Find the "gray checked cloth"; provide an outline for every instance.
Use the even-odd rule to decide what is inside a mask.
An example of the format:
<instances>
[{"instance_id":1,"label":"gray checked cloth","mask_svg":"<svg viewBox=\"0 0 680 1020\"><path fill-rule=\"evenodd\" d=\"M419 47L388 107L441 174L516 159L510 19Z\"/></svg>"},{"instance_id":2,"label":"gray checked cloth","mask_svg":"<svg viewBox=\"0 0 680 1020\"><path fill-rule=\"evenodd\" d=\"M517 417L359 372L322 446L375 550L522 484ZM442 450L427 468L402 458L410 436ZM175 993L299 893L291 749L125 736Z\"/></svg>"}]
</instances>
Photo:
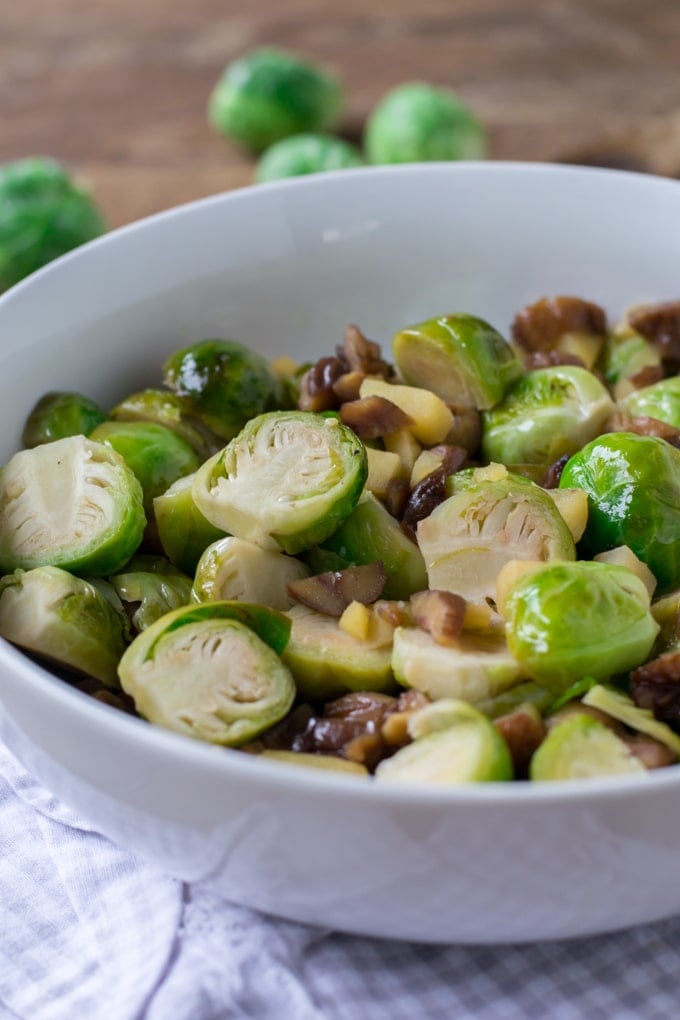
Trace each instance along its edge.
<instances>
[{"instance_id":1,"label":"gray checked cloth","mask_svg":"<svg viewBox=\"0 0 680 1020\"><path fill-rule=\"evenodd\" d=\"M674 1020L680 1016L680 918L613 935L555 943L514 946L428 946L355 937L268 918L229 903L199 885L185 886L108 842L38 785L0 744L0 1017L27 1020L392 1020L521 1020L526 1017L562 1020Z\"/></svg>"}]
</instances>

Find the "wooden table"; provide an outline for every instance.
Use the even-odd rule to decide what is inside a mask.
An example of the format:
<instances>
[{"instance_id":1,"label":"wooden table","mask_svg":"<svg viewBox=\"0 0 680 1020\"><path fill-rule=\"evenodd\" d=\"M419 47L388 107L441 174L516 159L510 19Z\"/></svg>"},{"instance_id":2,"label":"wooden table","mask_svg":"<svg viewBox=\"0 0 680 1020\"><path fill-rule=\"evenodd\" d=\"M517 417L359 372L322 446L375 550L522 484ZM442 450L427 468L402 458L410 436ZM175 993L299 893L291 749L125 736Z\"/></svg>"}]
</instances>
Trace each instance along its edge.
<instances>
[{"instance_id":1,"label":"wooden table","mask_svg":"<svg viewBox=\"0 0 680 1020\"><path fill-rule=\"evenodd\" d=\"M205 113L207 99L225 64L241 53L261 44L279 44L325 65L343 78L348 98L341 133L357 141L369 110L388 89L407 80L419 79L452 86L488 127L492 159L586 162L633 167L680 177L680 2L676 0L285 0L0 0L0 163L35 153L57 157L87 180L112 227L180 202L251 182L253 159L210 131Z\"/></svg>"}]
</instances>

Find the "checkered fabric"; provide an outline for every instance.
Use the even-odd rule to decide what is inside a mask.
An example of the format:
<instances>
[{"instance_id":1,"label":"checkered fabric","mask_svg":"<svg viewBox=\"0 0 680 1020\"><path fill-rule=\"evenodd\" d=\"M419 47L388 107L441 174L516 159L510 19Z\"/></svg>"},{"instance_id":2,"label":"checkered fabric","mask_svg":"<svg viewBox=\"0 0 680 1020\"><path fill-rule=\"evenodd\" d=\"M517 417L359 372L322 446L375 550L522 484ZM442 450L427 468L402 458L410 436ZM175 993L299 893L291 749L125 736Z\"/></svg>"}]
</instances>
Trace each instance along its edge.
<instances>
[{"instance_id":1,"label":"checkered fabric","mask_svg":"<svg viewBox=\"0 0 680 1020\"><path fill-rule=\"evenodd\" d=\"M141 862L92 831L27 775L7 750L0 745L0 1017L27 1020L371 1020L666 1020L680 1017L680 918L618 934L564 942L515 946L429 946L352 937L288 922L269 919L228 903L200 885L185 886Z\"/></svg>"}]
</instances>

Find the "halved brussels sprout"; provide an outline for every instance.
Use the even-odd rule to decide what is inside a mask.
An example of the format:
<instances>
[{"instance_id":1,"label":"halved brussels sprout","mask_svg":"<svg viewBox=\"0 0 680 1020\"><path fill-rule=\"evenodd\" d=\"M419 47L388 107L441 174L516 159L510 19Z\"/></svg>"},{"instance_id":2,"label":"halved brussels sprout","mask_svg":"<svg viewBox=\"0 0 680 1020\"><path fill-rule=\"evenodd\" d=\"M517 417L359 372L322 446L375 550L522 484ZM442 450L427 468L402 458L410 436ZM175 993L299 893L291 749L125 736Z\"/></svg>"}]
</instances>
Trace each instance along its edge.
<instances>
[{"instance_id":1,"label":"halved brussels sprout","mask_svg":"<svg viewBox=\"0 0 680 1020\"><path fill-rule=\"evenodd\" d=\"M528 373L510 388L501 403L482 414L482 451L486 459L507 464L528 464L549 465L565 454L573 453L599 433L614 407L611 396L595 375L583 367L571 365L545 367Z\"/></svg>"},{"instance_id":2,"label":"halved brussels sprout","mask_svg":"<svg viewBox=\"0 0 680 1020\"><path fill-rule=\"evenodd\" d=\"M63 391L55 391L44 394L36 403L26 419L22 434L22 443L25 448L32 448L41 444L80 434L87 436L100 424L106 420L106 414L96 403L80 393Z\"/></svg>"},{"instance_id":3,"label":"halved brussels sprout","mask_svg":"<svg viewBox=\"0 0 680 1020\"><path fill-rule=\"evenodd\" d=\"M394 633L392 663L395 678L403 685L420 691L432 700L456 698L475 704L494 697L517 684L522 676L520 667L509 651L502 631L463 633L456 645L443 645L438 643L424 630L414 627L398 627Z\"/></svg>"},{"instance_id":4,"label":"halved brussels sprout","mask_svg":"<svg viewBox=\"0 0 680 1020\"><path fill-rule=\"evenodd\" d=\"M153 509L158 539L167 558L183 573L193 575L202 554L207 547L224 536L224 531L210 523L197 507L193 495L194 474L179 478L161 495L156 497L153 502Z\"/></svg>"},{"instance_id":5,"label":"halved brussels sprout","mask_svg":"<svg viewBox=\"0 0 680 1020\"><path fill-rule=\"evenodd\" d=\"M323 549L333 553L340 557L344 565L382 562L387 578L383 594L386 599L406 599L415 592L427 588L427 575L422 554L417 545L406 536L399 523L379 501L370 492L364 492L358 503L346 519L323 543Z\"/></svg>"},{"instance_id":6,"label":"halved brussels sprout","mask_svg":"<svg viewBox=\"0 0 680 1020\"><path fill-rule=\"evenodd\" d=\"M163 366L163 382L182 399L188 412L206 424L209 429L227 441L231 440L251 418L278 407L280 388L279 381L266 358L235 341L223 339L206 339L179 350L168 357Z\"/></svg>"},{"instance_id":7,"label":"halved brussels sprout","mask_svg":"<svg viewBox=\"0 0 680 1020\"><path fill-rule=\"evenodd\" d=\"M391 647L358 639L339 626L336 619L302 606L295 606L287 613L292 625L289 642L282 654L283 660L292 672L300 695L313 701L324 701L354 691L373 691L391 693L395 688L391 665Z\"/></svg>"},{"instance_id":8,"label":"halved brussels sprout","mask_svg":"<svg viewBox=\"0 0 680 1020\"><path fill-rule=\"evenodd\" d=\"M51 564L78 573L105 576L115 572L127 561L140 544L146 522L143 507L141 487L133 472L118 453L106 445L80 436L73 436L16 453L0 471L0 571L9 572L18 567L29 568Z\"/></svg>"},{"instance_id":9,"label":"halved brussels sprout","mask_svg":"<svg viewBox=\"0 0 680 1020\"><path fill-rule=\"evenodd\" d=\"M121 602L127 607L134 629L138 632L145 629L167 612L189 604L191 600L191 579L175 568L165 558L146 555L134 556L125 567L123 572L113 575L110 580Z\"/></svg>"},{"instance_id":10,"label":"halved brussels sprout","mask_svg":"<svg viewBox=\"0 0 680 1020\"><path fill-rule=\"evenodd\" d=\"M394 337L392 347L394 360L402 377L407 384L431 390L447 403L465 407L490 408L500 401L509 385L519 378L522 372L521 364L509 344L496 329L486 322L469 314L457 313L439 317L401 330Z\"/></svg>"},{"instance_id":11,"label":"halved brussels sprout","mask_svg":"<svg viewBox=\"0 0 680 1020\"><path fill-rule=\"evenodd\" d=\"M122 611L118 612L107 598L93 584L58 567L42 566L27 571L19 570L0 579L0 634L8 641L59 666L93 677L112 689L118 687L117 666L129 639L127 619Z\"/></svg>"},{"instance_id":12,"label":"halved brussels sprout","mask_svg":"<svg viewBox=\"0 0 680 1020\"><path fill-rule=\"evenodd\" d=\"M255 544L229 535L207 546L197 565L192 592L193 599L198 602L222 600L240 600L264 605L277 610L287 610L295 604L295 600L288 594L287 586L289 582L310 576L310 570L298 560L277 551L263 549Z\"/></svg>"},{"instance_id":13,"label":"halved brussels sprout","mask_svg":"<svg viewBox=\"0 0 680 1020\"><path fill-rule=\"evenodd\" d=\"M457 785L462 783L508 781L513 778L513 763L508 746L494 725L486 716L464 701L448 698L445 703L440 702L416 711L409 720L409 731L415 735L415 739L378 765L374 776L380 781Z\"/></svg>"},{"instance_id":14,"label":"halved brussels sprout","mask_svg":"<svg viewBox=\"0 0 680 1020\"><path fill-rule=\"evenodd\" d=\"M625 544L653 571L658 583L657 593L662 594L680 585L680 452L663 439L623 432L600 435L570 458L561 474L560 487L579 487L587 492L589 500L588 523L579 547L586 557Z\"/></svg>"},{"instance_id":15,"label":"halved brussels sprout","mask_svg":"<svg viewBox=\"0 0 680 1020\"><path fill-rule=\"evenodd\" d=\"M508 472L500 466L495 478L483 469L464 469L446 480L450 496L417 526L417 540L425 560L430 588L456 592L470 601L477 602L495 598L497 577L505 563L515 559L548 561L554 559L575 560L575 546L569 529L549 495L536 483Z\"/></svg>"},{"instance_id":16,"label":"halved brussels sprout","mask_svg":"<svg viewBox=\"0 0 680 1020\"><path fill-rule=\"evenodd\" d=\"M667 423L680 430L680 375L676 375L632 392L619 403L621 407L633 416L648 416Z\"/></svg>"},{"instance_id":17,"label":"halved brussels sprout","mask_svg":"<svg viewBox=\"0 0 680 1020\"><path fill-rule=\"evenodd\" d=\"M352 431L337 420L308 412L290 411L265 414L252 419L235 439L197 471L192 490L197 507L211 523L231 534L270 549L280 548L292 555L325 540L352 511L362 491L367 475L367 460L364 446Z\"/></svg>"},{"instance_id":18,"label":"halved brussels sprout","mask_svg":"<svg viewBox=\"0 0 680 1020\"><path fill-rule=\"evenodd\" d=\"M138 712L150 722L189 736L217 744L237 746L256 736L284 717L292 705L295 695L295 685L289 671L283 664L278 653L287 638L289 621L273 611L240 603L214 603L181 608L164 615L135 638L121 658L118 671L122 687L133 698Z\"/></svg>"},{"instance_id":19,"label":"halved brussels sprout","mask_svg":"<svg viewBox=\"0 0 680 1020\"><path fill-rule=\"evenodd\" d=\"M202 461L217 452L223 445L223 440L210 430L202 421L190 414L184 401L176 393L162 389L147 388L147 389L130 394L111 409L108 417L115 421L142 421L155 423L170 429L179 435L191 445Z\"/></svg>"},{"instance_id":20,"label":"halved brussels sprout","mask_svg":"<svg viewBox=\"0 0 680 1020\"><path fill-rule=\"evenodd\" d=\"M622 692L604 685L594 685L587 691L582 700L585 705L598 709L632 729L651 737L669 748L676 756L680 758L680 736L666 723L655 718L653 712L649 709L639 707L633 700Z\"/></svg>"},{"instance_id":21,"label":"halved brussels sprout","mask_svg":"<svg viewBox=\"0 0 680 1020\"><path fill-rule=\"evenodd\" d=\"M193 447L174 431L154 422L132 421L106 421L93 430L90 438L94 441L104 443L119 453L135 474L142 486L144 507L148 518L152 515L154 497L160 495L179 478L194 473L200 465L200 460Z\"/></svg>"},{"instance_id":22,"label":"halved brussels sprout","mask_svg":"<svg viewBox=\"0 0 680 1020\"><path fill-rule=\"evenodd\" d=\"M558 694L579 678L586 676L601 680L630 670L645 660L652 649L659 627L651 614L648 590L640 579L625 567L585 561L544 564L524 574L508 589L503 605L508 647L527 675Z\"/></svg>"},{"instance_id":23,"label":"halved brussels sprout","mask_svg":"<svg viewBox=\"0 0 680 1020\"><path fill-rule=\"evenodd\" d=\"M590 778L623 774L644 774L646 770L641 762L612 730L591 716L582 713L573 715L550 730L547 736L532 757L528 774L532 781L549 781Z\"/></svg>"},{"instance_id":24,"label":"halved brussels sprout","mask_svg":"<svg viewBox=\"0 0 680 1020\"><path fill-rule=\"evenodd\" d=\"M475 707L490 718L495 719L517 710L524 705L532 705L540 715L545 713L554 701L554 694L546 688L532 680L526 680L492 697L484 699L477 703Z\"/></svg>"}]
</instances>

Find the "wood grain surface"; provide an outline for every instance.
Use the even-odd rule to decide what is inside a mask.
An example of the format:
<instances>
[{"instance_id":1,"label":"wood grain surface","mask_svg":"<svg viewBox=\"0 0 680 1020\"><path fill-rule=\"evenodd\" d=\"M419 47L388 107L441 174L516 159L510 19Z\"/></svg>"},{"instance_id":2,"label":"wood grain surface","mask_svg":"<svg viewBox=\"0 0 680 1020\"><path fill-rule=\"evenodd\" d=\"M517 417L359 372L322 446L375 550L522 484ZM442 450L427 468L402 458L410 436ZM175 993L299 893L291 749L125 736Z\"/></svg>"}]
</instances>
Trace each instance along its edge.
<instances>
[{"instance_id":1,"label":"wood grain surface","mask_svg":"<svg viewBox=\"0 0 680 1020\"><path fill-rule=\"evenodd\" d=\"M337 72L346 86L346 107L340 133L358 141L368 112L387 90L407 80L425 80L454 88L484 122L490 138L490 158L576 162L628 167L680 177L680 0L285 0L0 0L0 163L39 153L63 160L88 183L112 227L178 203L252 182L253 158L212 132L205 116L207 97L227 62L249 49L266 43L286 47Z\"/></svg>"}]
</instances>

